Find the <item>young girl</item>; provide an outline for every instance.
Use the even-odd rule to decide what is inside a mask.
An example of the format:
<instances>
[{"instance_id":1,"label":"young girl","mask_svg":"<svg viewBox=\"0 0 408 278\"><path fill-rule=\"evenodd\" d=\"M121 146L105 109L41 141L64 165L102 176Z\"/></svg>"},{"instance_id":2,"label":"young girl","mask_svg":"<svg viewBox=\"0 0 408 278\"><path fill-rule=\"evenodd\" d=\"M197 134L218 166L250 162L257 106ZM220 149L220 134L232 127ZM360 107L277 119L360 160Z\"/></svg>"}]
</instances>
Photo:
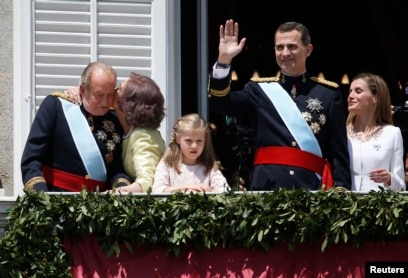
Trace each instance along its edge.
<instances>
[{"instance_id":1,"label":"young girl","mask_svg":"<svg viewBox=\"0 0 408 278\"><path fill-rule=\"evenodd\" d=\"M212 144L210 130L205 120L197 114L188 114L178 119L174 125L170 140L169 145L164 154L157 167L152 188L152 193L157 193L177 191L188 192L226 192L229 188L226 179L218 168Z\"/></svg>"}]
</instances>

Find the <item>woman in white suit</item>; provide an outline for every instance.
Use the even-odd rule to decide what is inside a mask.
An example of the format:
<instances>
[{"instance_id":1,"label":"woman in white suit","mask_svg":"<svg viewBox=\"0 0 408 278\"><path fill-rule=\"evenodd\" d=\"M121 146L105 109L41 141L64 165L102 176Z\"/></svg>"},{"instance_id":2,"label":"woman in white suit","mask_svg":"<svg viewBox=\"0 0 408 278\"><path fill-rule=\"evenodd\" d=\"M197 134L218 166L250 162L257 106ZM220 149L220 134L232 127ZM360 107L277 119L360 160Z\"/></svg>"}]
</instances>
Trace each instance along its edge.
<instances>
[{"instance_id":1,"label":"woman in white suit","mask_svg":"<svg viewBox=\"0 0 408 278\"><path fill-rule=\"evenodd\" d=\"M391 108L391 104L389 88L383 78L375 74L369 73L361 73L354 77L350 86L348 98L347 98L349 114L346 123L347 127L348 145L348 149L350 157L350 166L352 178L352 191L357 191L368 192L372 190L378 191L382 187L387 190L401 191L405 190L403 154L403 139L400 129L393 124Z\"/></svg>"}]
</instances>

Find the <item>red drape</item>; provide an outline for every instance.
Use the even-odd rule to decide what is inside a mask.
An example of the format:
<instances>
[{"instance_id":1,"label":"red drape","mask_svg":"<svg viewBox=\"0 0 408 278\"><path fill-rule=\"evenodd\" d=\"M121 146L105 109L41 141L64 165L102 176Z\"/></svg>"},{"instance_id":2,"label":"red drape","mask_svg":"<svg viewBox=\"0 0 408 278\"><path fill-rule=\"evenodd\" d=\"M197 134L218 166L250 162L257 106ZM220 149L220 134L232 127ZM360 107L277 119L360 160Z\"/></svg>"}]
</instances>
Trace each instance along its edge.
<instances>
[{"instance_id":1,"label":"red drape","mask_svg":"<svg viewBox=\"0 0 408 278\"><path fill-rule=\"evenodd\" d=\"M82 278L127 278L140 277L147 278L151 277L164 278L176 277L183 278L210 278L233 277L248 278L261 277L265 278L270 277L316 278L331 277L364 278L365 265L366 261L408 261L408 242L393 242L386 244L379 242L365 242L362 248L357 249L345 244L332 245L322 253L320 249L320 244L304 244L299 246L293 251L288 250L286 246L282 245L272 248L267 252L242 248L222 249L224 248L205 249L200 252L192 250L185 250L177 257L172 254L167 256L164 248L133 247L133 253L129 252L123 247L118 258L114 255L107 257L94 237L89 236L74 244L67 239L65 243L66 252L73 257L72 273L73 277Z\"/></svg>"}]
</instances>

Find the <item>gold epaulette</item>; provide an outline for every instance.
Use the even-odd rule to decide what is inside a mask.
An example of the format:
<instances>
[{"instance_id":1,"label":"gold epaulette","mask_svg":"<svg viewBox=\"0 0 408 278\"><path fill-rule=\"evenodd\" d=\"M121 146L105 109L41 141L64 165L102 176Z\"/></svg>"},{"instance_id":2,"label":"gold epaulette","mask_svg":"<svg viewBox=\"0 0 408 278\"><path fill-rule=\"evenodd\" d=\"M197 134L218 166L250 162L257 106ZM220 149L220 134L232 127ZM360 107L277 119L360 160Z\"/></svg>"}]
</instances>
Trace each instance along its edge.
<instances>
[{"instance_id":1,"label":"gold epaulette","mask_svg":"<svg viewBox=\"0 0 408 278\"><path fill-rule=\"evenodd\" d=\"M53 96L54 96L62 98L68 101L73 102L69 97L68 95L62 92L54 92L50 94Z\"/></svg>"},{"instance_id":2,"label":"gold epaulette","mask_svg":"<svg viewBox=\"0 0 408 278\"><path fill-rule=\"evenodd\" d=\"M251 78L251 81L259 83L262 82L275 82L279 81L279 77L275 77L277 76L273 77L257 77Z\"/></svg>"},{"instance_id":3,"label":"gold epaulette","mask_svg":"<svg viewBox=\"0 0 408 278\"><path fill-rule=\"evenodd\" d=\"M336 88L339 88L339 85L337 83L330 81L320 78L316 77L311 77L310 79L316 82L326 85Z\"/></svg>"}]
</instances>

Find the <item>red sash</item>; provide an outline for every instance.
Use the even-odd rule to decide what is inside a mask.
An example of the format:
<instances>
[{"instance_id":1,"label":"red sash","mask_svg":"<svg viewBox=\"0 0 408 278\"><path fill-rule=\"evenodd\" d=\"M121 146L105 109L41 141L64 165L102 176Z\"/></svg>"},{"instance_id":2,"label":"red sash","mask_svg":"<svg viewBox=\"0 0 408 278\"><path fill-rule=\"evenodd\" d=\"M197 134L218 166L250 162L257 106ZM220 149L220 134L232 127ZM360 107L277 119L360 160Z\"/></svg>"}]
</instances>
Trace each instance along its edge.
<instances>
[{"instance_id":1,"label":"red sash","mask_svg":"<svg viewBox=\"0 0 408 278\"><path fill-rule=\"evenodd\" d=\"M333 180L331 172L331 168L328 161L320 157L309 152L304 151L300 149L289 147L261 147L256 150L254 161L254 165L265 164L275 164L300 167L314 172L322 176L322 190L333 188Z\"/></svg>"},{"instance_id":2,"label":"red sash","mask_svg":"<svg viewBox=\"0 0 408 278\"><path fill-rule=\"evenodd\" d=\"M43 166L42 171L43 169L44 178L48 184L51 184L57 187L73 192L80 192L84 187L89 191L96 191L98 186L100 192L105 191L106 189L106 183L104 182L93 180L88 177L90 176L79 176L53 168L47 166Z\"/></svg>"}]
</instances>

